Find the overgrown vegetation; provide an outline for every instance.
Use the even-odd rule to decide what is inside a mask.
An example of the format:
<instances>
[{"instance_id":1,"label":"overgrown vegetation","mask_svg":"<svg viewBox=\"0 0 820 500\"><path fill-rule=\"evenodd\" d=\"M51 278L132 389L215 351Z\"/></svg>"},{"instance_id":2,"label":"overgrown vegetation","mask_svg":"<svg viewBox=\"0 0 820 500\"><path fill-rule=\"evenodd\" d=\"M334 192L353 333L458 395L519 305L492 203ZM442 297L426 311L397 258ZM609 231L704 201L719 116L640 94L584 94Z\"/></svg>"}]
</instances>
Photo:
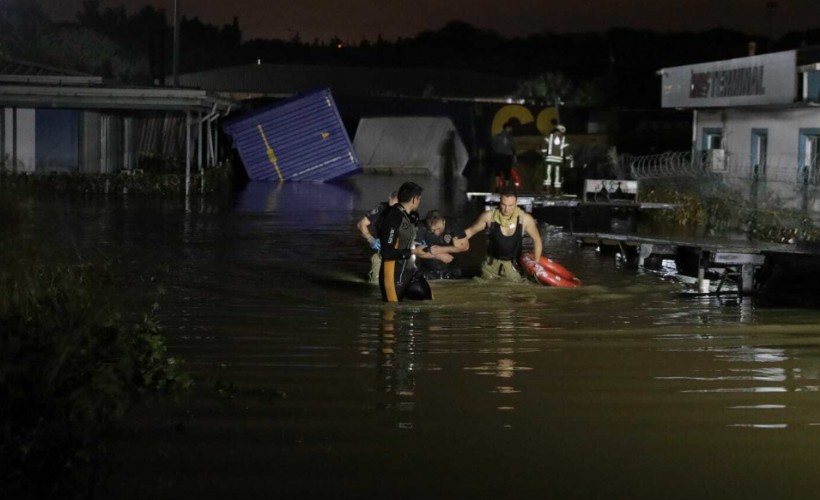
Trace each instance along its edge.
<instances>
[{"instance_id":1,"label":"overgrown vegetation","mask_svg":"<svg viewBox=\"0 0 820 500\"><path fill-rule=\"evenodd\" d=\"M19 193L57 192L62 193L171 195L185 193L185 175L173 173L166 173L167 169L156 168L152 171L139 170L135 171L124 171L114 174L51 173L41 174L14 173L0 169L0 188L9 188ZM207 168L201 176L196 170L191 172L190 194L204 194L223 193L232 189L234 180L230 164Z\"/></svg>"},{"instance_id":2,"label":"overgrown vegetation","mask_svg":"<svg viewBox=\"0 0 820 500\"><path fill-rule=\"evenodd\" d=\"M516 97L539 102L555 103L572 106L587 107L601 106L606 103L606 86L603 80L588 80L577 83L573 82L568 76L561 72L546 72L523 81L519 86Z\"/></svg>"},{"instance_id":3,"label":"overgrown vegetation","mask_svg":"<svg viewBox=\"0 0 820 500\"><path fill-rule=\"evenodd\" d=\"M38 263L29 253L10 252L9 237L24 224L25 214L10 200L0 206L0 372L0 498L29 499L56 498L91 498L105 476L108 440L120 429L125 411L141 402L166 395L179 395L191 386L191 379L183 369L179 360L168 353L163 332L154 315L157 303L139 320L126 320L105 298L114 280L108 270L91 265L46 265Z\"/></svg>"},{"instance_id":4,"label":"overgrown vegetation","mask_svg":"<svg viewBox=\"0 0 820 500\"><path fill-rule=\"evenodd\" d=\"M752 240L777 243L820 243L820 228L804 213L797 210L782 208L771 208L778 205L754 206L744 194L725 189L715 192L706 192L702 186L693 181L688 186L672 185L661 182L648 185L641 195L641 201L677 204L678 208L674 210L654 210L645 212L649 223L661 227L700 228L708 235L720 235L728 233L742 233Z\"/></svg>"}]
</instances>

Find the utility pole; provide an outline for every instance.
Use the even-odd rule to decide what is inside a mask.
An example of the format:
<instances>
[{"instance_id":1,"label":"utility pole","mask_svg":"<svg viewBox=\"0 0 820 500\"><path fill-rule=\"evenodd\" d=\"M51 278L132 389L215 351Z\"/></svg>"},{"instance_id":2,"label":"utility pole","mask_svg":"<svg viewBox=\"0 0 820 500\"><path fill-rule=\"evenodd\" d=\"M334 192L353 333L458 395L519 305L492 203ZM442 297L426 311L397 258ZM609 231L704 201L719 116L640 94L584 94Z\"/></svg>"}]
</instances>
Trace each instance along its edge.
<instances>
[{"instance_id":1,"label":"utility pole","mask_svg":"<svg viewBox=\"0 0 820 500\"><path fill-rule=\"evenodd\" d=\"M173 18L174 16L173 47L173 87L179 87L179 69L180 47L180 34L179 11L179 0L174 0L174 11Z\"/></svg>"},{"instance_id":2,"label":"utility pole","mask_svg":"<svg viewBox=\"0 0 820 500\"><path fill-rule=\"evenodd\" d=\"M768 0L765 5L767 13L768 21L768 33L770 48L774 43L774 17L777 9L779 5L777 1L773 0Z\"/></svg>"}]
</instances>

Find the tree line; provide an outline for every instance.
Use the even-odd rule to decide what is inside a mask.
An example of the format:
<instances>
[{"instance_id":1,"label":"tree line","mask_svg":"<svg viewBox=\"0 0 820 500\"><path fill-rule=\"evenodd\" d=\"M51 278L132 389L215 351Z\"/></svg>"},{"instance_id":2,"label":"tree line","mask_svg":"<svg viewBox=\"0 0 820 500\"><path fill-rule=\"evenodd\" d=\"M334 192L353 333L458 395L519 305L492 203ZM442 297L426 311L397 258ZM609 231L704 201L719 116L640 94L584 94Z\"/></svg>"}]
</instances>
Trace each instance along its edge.
<instances>
[{"instance_id":1,"label":"tree line","mask_svg":"<svg viewBox=\"0 0 820 500\"><path fill-rule=\"evenodd\" d=\"M802 46L820 44L820 28L799 32L790 32L777 39L724 29L669 33L615 27L605 32L555 34L547 31L524 37L508 37L455 20L436 30L428 30L409 38L344 41L336 37L303 41L297 32L291 39L243 39L238 17L221 26L204 23L197 17L182 16L180 23L180 69L182 73L257 62L280 64L334 65L370 67L413 67L472 70L521 80L521 97L546 98L562 85L562 100L578 105L613 105L629 107L653 107L658 105L659 93L655 72L660 68L745 56L750 42L755 42L759 53L793 49ZM101 8L99 0L84 0L74 22L55 23L44 14L35 0L0 0L0 55L66 68L140 85L163 84L171 72L173 27L166 11L148 5L130 15L123 6Z\"/></svg>"}]
</instances>

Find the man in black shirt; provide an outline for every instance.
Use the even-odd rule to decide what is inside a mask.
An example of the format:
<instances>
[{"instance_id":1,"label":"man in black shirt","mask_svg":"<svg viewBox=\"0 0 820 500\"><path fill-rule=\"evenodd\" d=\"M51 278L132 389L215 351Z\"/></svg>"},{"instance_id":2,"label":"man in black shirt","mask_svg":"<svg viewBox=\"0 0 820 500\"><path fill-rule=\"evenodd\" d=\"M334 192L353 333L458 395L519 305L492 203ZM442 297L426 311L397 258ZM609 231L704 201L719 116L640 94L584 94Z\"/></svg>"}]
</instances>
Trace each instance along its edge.
<instances>
[{"instance_id":1,"label":"man in black shirt","mask_svg":"<svg viewBox=\"0 0 820 500\"><path fill-rule=\"evenodd\" d=\"M379 223L379 237L382 261L379 282L383 300L387 302L398 302L406 298L417 300L427 300L432 298L432 293L426 280L418 273L412 257L422 252L421 248L415 246L417 210L420 204L422 187L412 182L406 182L398 189L398 203L388 209Z\"/></svg>"},{"instance_id":2,"label":"man in black shirt","mask_svg":"<svg viewBox=\"0 0 820 500\"><path fill-rule=\"evenodd\" d=\"M429 211L423 222L418 224L416 240L423 250L417 261L417 266L426 279L452 279L461 277L461 269L454 264L453 254L469 251L469 242L463 229L453 218L444 216L437 210Z\"/></svg>"},{"instance_id":3,"label":"man in black shirt","mask_svg":"<svg viewBox=\"0 0 820 500\"><path fill-rule=\"evenodd\" d=\"M519 281L523 279L516 268L517 260L521 253L524 234L528 235L533 240L533 251L535 263L539 261L542 253L542 242L538 228L534 218L519 207L517 194L512 188L506 188L500 192L500 202L498 208L483 212L472 226L468 227L465 232L469 238L483 231L487 231L488 244L486 257L482 265L482 278L489 279L501 278L513 281Z\"/></svg>"}]
</instances>

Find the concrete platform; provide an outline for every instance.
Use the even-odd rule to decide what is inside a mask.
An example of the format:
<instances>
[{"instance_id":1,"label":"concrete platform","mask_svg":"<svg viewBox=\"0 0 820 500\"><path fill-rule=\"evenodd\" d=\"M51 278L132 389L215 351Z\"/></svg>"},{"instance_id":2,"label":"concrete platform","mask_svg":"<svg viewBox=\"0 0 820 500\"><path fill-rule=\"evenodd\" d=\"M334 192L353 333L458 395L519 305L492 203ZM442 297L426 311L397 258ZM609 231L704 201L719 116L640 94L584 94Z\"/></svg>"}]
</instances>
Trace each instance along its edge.
<instances>
[{"instance_id":1,"label":"concrete platform","mask_svg":"<svg viewBox=\"0 0 820 500\"><path fill-rule=\"evenodd\" d=\"M820 249L812 245L793 245L781 243L756 242L726 238L674 238L650 237L637 235L599 232L572 233L580 244L597 245L599 249L607 247L619 253L627 261L643 267L652 259L665 258L675 259L678 269L683 274L697 277L698 288L702 289L707 273L722 273L722 279L734 279L737 283L739 292L743 294L753 293L763 285L765 280L774 273L763 271L767 268L772 269L776 261L794 257L809 258L820 262Z\"/></svg>"}]
</instances>

